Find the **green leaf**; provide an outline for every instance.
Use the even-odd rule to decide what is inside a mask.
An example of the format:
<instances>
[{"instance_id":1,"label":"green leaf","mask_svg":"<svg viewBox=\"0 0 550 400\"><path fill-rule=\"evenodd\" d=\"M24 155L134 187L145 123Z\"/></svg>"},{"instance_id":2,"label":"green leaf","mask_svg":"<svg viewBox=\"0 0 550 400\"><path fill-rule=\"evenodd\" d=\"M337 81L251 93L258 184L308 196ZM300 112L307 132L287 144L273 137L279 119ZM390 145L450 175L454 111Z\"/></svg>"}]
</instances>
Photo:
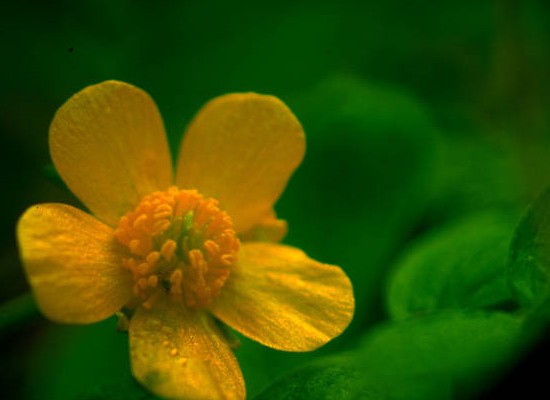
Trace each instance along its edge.
<instances>
[{"instance_id":1,"label":"green leaf","mask_svg":"<svg viewBox=\"0 0 550 400\"><path fill-rule=\"evenodd\" d=\"M355 328L379 318L382 314L380 302L383 277L393 253L409 233L428 200L433 172L437 132L428 110L414 97L400 90L347 76L336 76L324 82L291 106L301 120L308 138L307 157L291 180L277 207L278 214L289 221L288 242L299 246L311 256L324 262L341 265L352 281L356 298L355 322L347 333L357 332Z\"/></svg>"},{"instance_id":2,"label":"green leaf","mask_svg":"<svg viewBox=\"0 0 550 400\"><path fill-rule=\"evenodd\" d=\"M134 380L127 377L102 383L91 389L86 389L74 396L73 400L160 400L160 398L148 392Z\"/></svg>"},{"instance_id":3,"label":"green leaf","mask_svg":"<svg viewBox=\"0 0 550 400\"><path fill-rule=\"evenodd\" d=\"M489 383L505 367L516 353L520 331L520 322L512 316L501 313L467 313L455 311L447 311L422 318L383 324L379 326L364 338L359 347L353 351L323 358L299 368L271 384L257 396L256 400L303 399L360 399L411 400L467 398Z\"/></svg>"},{"instance_id":4,"label":"green leaf","mask_svg":"<svg viewBox=\"0 0 550 400\"><path fill-rule=\"evenodd\" d=\"M440 380L437 385L433 384L433 375L428 379L420 379L404 376L398 381L378 374L374 363L363 365L357 353L349 352L327 357L304 366L291 373L267 387L259 396L255 397L256 400L301 400L317 399L362 400L417 400L434 399L443 400L450 399L450 385L448 381Z\"/></svg>"},{"instance_id":5,"label":"green leaf","mask_svg":"<svg viewBox=\"0 0 550 400\"><path fill-rule=\"evenodd\" d=\"M538 198L530 208L517 227L511 247L510 260L508 270L508 277L516 297L520 303L526 306L534 306L541 303L549 296L550 290L550 188Z\"/></svg>"},{"instance_id":6,"label":"green leaf","mask_svg":"<svg viewBox=\"0 0 550 400\"><path fill-rule=\"evenodd\" d=\"M119 391L117 387L133 387L137 392L146 393L133 379L131 374L128 351L128 341L127 334L116 331L116 318L111 318L105 321L90 325L76 326L49 324L36 339L33 345L32 356L29 361L26 383L30 399L68 399L84 397L85 394L115 382L112 393L104 392L104 399L115 398Z\"/></svg>"},{"instance_id":7,"label":"green leaf","mask_svg":"<svg viewBox=\"0 0 550 400\"><path fill-rule=\"evenodd\" d=\"M435 390L445 391L449 384L454 394L459 393L461 398L480 389L482 385L486 385L503 369L507 366L517 351L521 325L519 320L507 314L501 313L468 313L456 311L446 311L421 318L384 324L373 331L363 340L359 356L363 361L363 366L368 373L378 376L393 392L392 399L409 399L406 393L415 393L417 381L425 382Z\"/></svg>"},{"instance_id":8,"label":"green leaf","mask_svg":"<svg viewBox=\"0 0 550 400\"><path fill-rule=\"evenodd\" d=\"M342 354L337 356L333 356L318 360L301 368L272 384L256 397L255 400L312 399L320 400L339 399L343 400L350 399L379 400L387 399L380 384L368 376L364 376L357 367L357 363L353 354Z\"/></svg>"},{"instance_id":9,"label":"green leaf","mask_svg":"<svg viewBox=\"0 0 550 400\"><path fill-rule=\"evenodd\" d=\"M512 297L506 279L506 268L508 257L508 250L516 219L516 213L496 212L478 214L440 228L421 239L409 249L398 263L389 283L387 295L387 302L390 315L394 318L399 318L451 308L464 309L475 309L499 306L510 302Z\"/></svg>"},{"instance_id":10,"label":"green leaf","mask_svg":"<svg viewBox=\"0 0 550 400\"><path fill-rule=\"evenodd\" d=\"M511 149L504 146L499 146L489 140L484 132L477 131L475 127L454 128L442 138L437 159L437 167L435 173L436 188L434 198L429 208L427 219L431 222L437 223L491 208L507 206L524 206L525 182L518 169L517 156Z\"/></svg>"},{"instance_id":11,"label":"green leaf","mask_svg":"<svg viewBox=\"0 0 550 400\"><path fill-rule=\"evenodd\" d=\"M292 368L296 368L312 361L312 357L319 357L319 352L289 352L279 351L262 345L252 340L237 332L233 332L241 344L235 351L246 384L247 398L253 398L275 379L288 371Z\"/></svg>"}]
</instances>

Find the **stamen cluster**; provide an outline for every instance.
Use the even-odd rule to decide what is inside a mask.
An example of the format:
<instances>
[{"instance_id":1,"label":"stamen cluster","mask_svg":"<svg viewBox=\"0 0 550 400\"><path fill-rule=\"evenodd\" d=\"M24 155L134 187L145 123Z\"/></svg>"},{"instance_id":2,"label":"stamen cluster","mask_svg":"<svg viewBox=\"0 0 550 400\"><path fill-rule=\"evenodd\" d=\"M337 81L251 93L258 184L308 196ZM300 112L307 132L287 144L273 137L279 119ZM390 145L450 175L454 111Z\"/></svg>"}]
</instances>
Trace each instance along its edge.
<instances>
[{"instance_id":1,"label":"stamen cluster","mask_svg":"<svg viewBox=\"0 0 550 400\"><path fill-rule=\"evenodd\" d=\"M123 259L123 266L132 272L134 279L134 294L141 300L144 307L151 308L157 297L164 290L177 300L185 302L189 307L196 308L204 307L219 294L230 273L230 267L236 260L240 244L229 215L220 209L217 201L211 198L205 198L195 190L180 190L176 187L172 187L165 191L158 191L144 197L137 207L122 217L114 234L119 242L128 248L128 256Z\"/></svg>"}]
</instances>

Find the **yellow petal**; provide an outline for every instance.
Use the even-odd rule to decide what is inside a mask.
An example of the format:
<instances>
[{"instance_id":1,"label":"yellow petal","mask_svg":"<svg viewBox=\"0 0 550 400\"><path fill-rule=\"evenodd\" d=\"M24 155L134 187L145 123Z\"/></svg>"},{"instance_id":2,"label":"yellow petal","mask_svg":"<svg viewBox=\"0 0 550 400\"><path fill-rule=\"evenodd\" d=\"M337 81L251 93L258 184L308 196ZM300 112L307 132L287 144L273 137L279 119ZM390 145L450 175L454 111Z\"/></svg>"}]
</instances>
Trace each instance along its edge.
<instances>
[{"instance_id":1,"label":"yellow petal","mask_svg":"<svg viewBox=\"0 0 550 400\"><path fill-rule=\"evenodd\" d=\"M39 307L47 317L58 322L71 323L90 323L102 320L110 316L120 309L131 298L132 278L128 271L122 268L112 229L82 211L70 206L59 204L43 204L30 207L20 219L17 228L17 233L20 251L25 270Z\"/></svg>"},{"instance_id":2,"label":"yellow petal","mask_svg":"<svg viewBox=\"0 0 550 400\"><path fill-rule=\"evenodd\" d=\"M172 399L245 399L244 381L237 361L226 341L222 336L214 322L205 312L191 310L167 296L161 295L150 311L140 306L130 321L130 353L133 373L136 379L155 394Z\"/></svg>"},{"instance_id":3,"label":"yellow petal","mask_svg":"<svg viewBox=\"0 0 550 400\"><path fill-rule=\"evenodd\" d=\"M196 189L205 195L216 198L233 219L237 232L244 232L260 221L263 216L267 214L282 192L291 174L302 160L305 150L305 139L301 125L285 104L275 97L250 93L245 94L230 94L216 98L205 105L196 116L188 128L181 146L176 175L176 184L181 188Z\"/></svg>"},{"instance_id":4,"label":"yellow petal","mask_svg":"<svg viewBox=\"0 0 550 400\"><path fill-rule=\"evenodd\" d=\"M171 184L172 176L170 155L162 121L155 104L148 94L131 85L115 81L107 81L86 88L72 97L58 110L50 127L50 150L53 161L62 178L74 194L95 214L106 223L112 226L116 226L120 217L134 207L143 196L156 190L166 189Z\"/></svg>"},{"instance_id":5,"label":"yellow petal","mask_svg":"<svg viewBox=\"0 0 550 400\"><path fill-rule=\"evenodd\" d=\"M245 232L240 236L242 241L252 241L275 242L281 241L286 235L288 231L288 226L286 220L277 219L275 212L272 209L269 214L261 220L249 230Z\"/></svg>"},{"instance_id":6,"label":"yellow petal","mask_svg":"<svg viewBox=\"0 0 550 400\"><path fill-rule=\"evenodd\" d=\"M222 291L211 307L211 311L222 321L248 337L272 348L289 351L304 351L316 349L338 335L346 328L352 319L354 308L354 301L351 283L345 274L339 267L320 263L309 258L301 250L283 245L267 243L244 243L239 254L239 260Z\"/></svg>"}]
</instances>

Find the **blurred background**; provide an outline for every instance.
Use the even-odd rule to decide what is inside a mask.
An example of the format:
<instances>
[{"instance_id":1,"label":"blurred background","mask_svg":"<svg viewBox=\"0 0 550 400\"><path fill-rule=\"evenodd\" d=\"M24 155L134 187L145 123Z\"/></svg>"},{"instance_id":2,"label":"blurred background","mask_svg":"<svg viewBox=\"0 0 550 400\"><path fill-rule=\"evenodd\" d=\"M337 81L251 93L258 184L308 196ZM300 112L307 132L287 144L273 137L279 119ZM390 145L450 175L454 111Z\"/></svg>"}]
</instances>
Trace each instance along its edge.
<instances>
[{"instance_id":1,"label":"blurred background","mask_svg":"<svg viewBox=\"0 0 550 400\"><path fill-rule=\"evenodd\" d=\"M130 379L126 334L115 332L116 320L82 327L56 325L43 319L34 307L18 256L14 230L18 218L31 204L49 202L79 204L56 176L48 152L48 127L57 108L79 89L109 79L122 80L142 88L154 98L162 114L174 154L187 124L203 103L222 93L252 91L276 95L288 104L305 127L307 155L277 205L278 215L290 223L286 243L302 248L314 259L342 266L353 282L357 305L355 319L345 334L317 352L302 354L275 352L243 338L238 353L250 398L345 398L384 399L497 397L502 392L540 390L532 359L547 352L534 332L518 341L525 345L512 346L516 333L518 302L506 277L511 241L526 209L550 184L549 69L550 3L544 0L366 1L264 2L248 1L87 1L13 2L3 4L0 110L0 279L1 391L9 398L42 399L151 398ZM483 341L464 349L464 343L488 333L497 347L478 353L489 345ZM422 361L427 367L403 378L402 373ZM394 391L392 382L401 382L408 395ZM546 329L544 323L533 323L537 332Z\"/></svg>"}]
</instances>

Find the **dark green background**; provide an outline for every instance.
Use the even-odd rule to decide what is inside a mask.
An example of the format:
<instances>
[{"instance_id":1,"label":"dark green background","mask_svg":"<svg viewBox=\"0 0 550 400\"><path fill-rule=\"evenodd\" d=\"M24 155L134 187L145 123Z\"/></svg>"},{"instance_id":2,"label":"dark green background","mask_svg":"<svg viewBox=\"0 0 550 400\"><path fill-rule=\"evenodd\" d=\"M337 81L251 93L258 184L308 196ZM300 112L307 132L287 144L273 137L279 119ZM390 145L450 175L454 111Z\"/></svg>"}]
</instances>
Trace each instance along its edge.
<instances>
[{"instance_id":1,"label":"dark green background","mask_svg":"<svg viewBox=\"0 0 550 400\"><path fill-rule=\"evenodd\" d=\"M192 116L209 98L228 92L252 91L276 95L286 102L302 122L307 136L307 154L277 206L278 214L289 222L290 232L285 242L301 248L317 260L341 265L353 281L357 305L355 320L343 336L315 354L289 354L268 350L245 339L238 352L251 398L262 392L261 398L325 398L399 398L376 396L385 390L343 393L338 390L369 377L369 368L356 367L357 354L364 353L385 360L386 356L368 353L368 343L392 315L393 306L412 316L441 309L514 311L516 306L508 291L504 273L510 240L522 212L550 183L550 148L548 72L550 68L550 4L544 0L374 1L259 2L255 1L67 1L14 1L3 6L1 30L0 97L0 300L5 303L29 291L17 256L14 229L18 217L31 204L53 201L78 204L52 171L47 144L48 126L57 108L73 94L88 85L114 78L146 89L156 101L163 116L173 151ZM130 380L125 336L114 332L114 320L87 327L57 326L39 317L28 298L23 297L0 308L2 327L1 392L13 398L118 398L147 396ZM415 269L415 265L450 268L456 291L449 298L431 297L433 273ZM490 397L489 383L461 393L455 387L417 388L418 398L463 398L481 392ZM406 293L390 285L398 265L412 269L415 299L387 299L389 292ZM268 389L272 382L304 364L309 365L299 379L312 384L284 394ZM475 363L466 364L461 373L480 374ZM487 274L477 273L478 261L487 266ZM316 368L329 374L316 380ZM513 365L502 361L491 371ZM322 369L327 362L335 371ZM518 382L516 373L507 380Z\"/></svg>"}]
</instances>

